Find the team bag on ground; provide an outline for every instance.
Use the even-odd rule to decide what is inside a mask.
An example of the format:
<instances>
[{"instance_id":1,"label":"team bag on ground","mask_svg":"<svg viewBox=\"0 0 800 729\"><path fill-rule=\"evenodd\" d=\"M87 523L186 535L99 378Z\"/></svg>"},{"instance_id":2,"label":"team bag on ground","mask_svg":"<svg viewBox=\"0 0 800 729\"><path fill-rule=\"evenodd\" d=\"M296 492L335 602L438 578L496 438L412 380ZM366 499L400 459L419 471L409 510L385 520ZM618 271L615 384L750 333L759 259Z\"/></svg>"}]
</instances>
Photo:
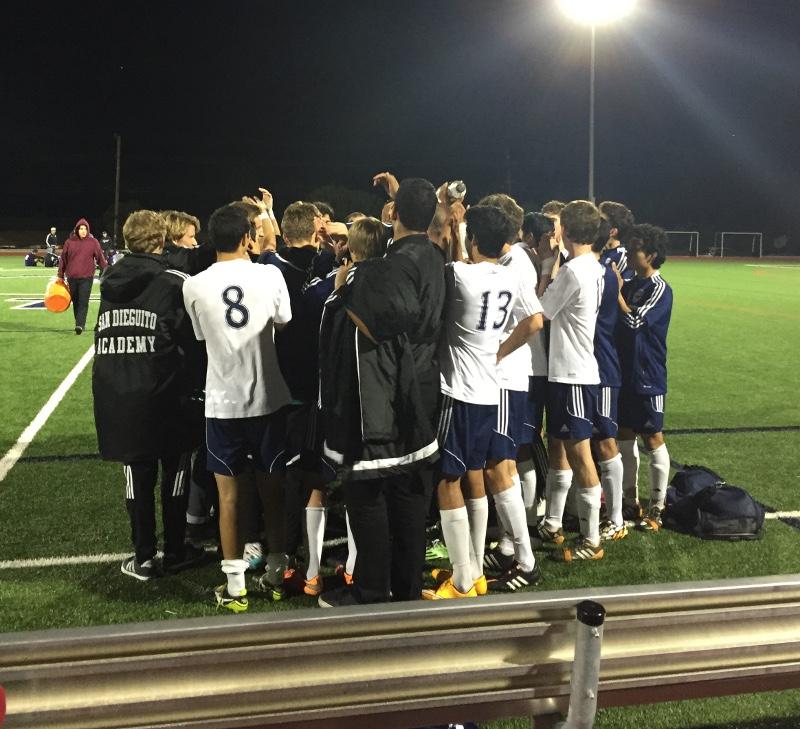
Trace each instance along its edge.
<instances>
[{"instance_id":1,"label":"team bag on ground","mask_svg":"<svg viewBox=\"0 0 800 729\"><path fill-rule=\"evenodd\" d=\"M706 539L713 539L733 541L759 539L762 535L764 520L764 508L743 489L729 484L717 473L703 466L687 465L675 474L667 491L666 510L663 517L665 526Z\"/></svg>"}]
</instances>

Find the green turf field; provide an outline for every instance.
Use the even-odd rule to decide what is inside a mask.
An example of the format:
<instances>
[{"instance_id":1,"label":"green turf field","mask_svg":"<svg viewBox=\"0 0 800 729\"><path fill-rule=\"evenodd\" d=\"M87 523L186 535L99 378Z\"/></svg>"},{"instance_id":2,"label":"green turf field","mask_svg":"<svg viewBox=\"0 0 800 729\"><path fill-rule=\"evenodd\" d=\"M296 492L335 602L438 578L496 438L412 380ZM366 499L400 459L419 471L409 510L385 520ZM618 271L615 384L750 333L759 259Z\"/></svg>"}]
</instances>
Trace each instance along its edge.
<instances>
[{"instance_id":1,"label":"green turf field","mask_svg":"<svg viewBox=\"0 0 800 729\"><path fill-rule=\"evenodd\" d=\"M678 260L666 263L662 275L673 286L675 300L669 342L670 391L666 403L666 430L744 428L753 432L719 433L705 432L666 436L670 454L677 462L706 464L778 511L800 511L796 474L800 465L800 430L757 432L757 427L800 426L796 353L800 339L800 265ZM128 552L129 540L121 466L76 456L95 454L89 365L0 485L0 632L212 615L211 588L222 579L215 565L145 584L121 575L118 561L64 566L19 566L26 560ZM92 343L91 332L75 337L71 311L57 316L42 309L26 310L14 308L41 297L52 269L23 269L20 259L0 258L0 342L3 354L0 375L0 399L5 405L0 423L0 457L8 451ZM605 559L597 564L568 566L542 561L546 589L795 573L800 572L799 529L777 521L769 521L763 541L748 543L711 543L665 531L652 535L635 534L621 543L610 545ZM796 707L793 713L778 707L772 714L751 715L730 711L752 729L769 725L746 722L765 716L793 715L800 726L800 696L796 691L779 694ZM625 713L604 712L597 724L601 727L630 726L646 717ZM310 597L276 604L253 597L250 609L262 611L312 606ZM676 704L673 723L649 723L654 727L696 727L704 723ZM644 458L639 490L646 499L648 480ZM98 305L90 306L89 322L92 326Z\"/></svg>"}]
</instances>

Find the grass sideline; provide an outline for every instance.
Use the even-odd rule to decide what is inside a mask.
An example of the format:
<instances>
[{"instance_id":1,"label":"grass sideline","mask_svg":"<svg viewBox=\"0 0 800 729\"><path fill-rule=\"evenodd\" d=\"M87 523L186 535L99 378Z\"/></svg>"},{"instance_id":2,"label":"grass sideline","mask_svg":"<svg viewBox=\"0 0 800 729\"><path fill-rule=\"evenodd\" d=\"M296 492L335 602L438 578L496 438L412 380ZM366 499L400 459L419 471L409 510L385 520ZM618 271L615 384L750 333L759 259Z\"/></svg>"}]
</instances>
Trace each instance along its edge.
<instances>
[{"instance_id":1,"label":"grass sideline","mask_svg":"<svg viewBox=\"0 0 800 729\"><path fill-rule=\"evenodd\" d=\"M741 263L668 260L662 274L674 289L675 301L669 343L670 392L666 404L666 428L673 429L799 425L793 355L800 338L800 267L751 267ZM0 487L0 509L6 528L0 531L0 560L130 551L128 528L123 499L124 483L119 466L96 460L35 460L96 452L88 367ZM116 563L0 571L0 632L215 615L210 589L222 579L215 564L144 585L122 576ZM800 572L797 530L778 522L769 522L764 540L753 543L704 542L666 531L655 535L632 534L631 538L609 547L607 558L598 564L566 566L543 561L546 589L649 583ZM52 270L12 268L7 259L0 261L0 338L4 351L0 380L1 401L11 404L0 423L0 456L7 451L91 343L90 333L74 336L71 312L55 316L45 311L11 308L41 295ZM800 458L800 432L778 433L709 433L667 436L671 456L679 462L706 464L777 510L800 510L800 496L794 486ZM651 727L738 726L748 729L789 726L757 723L765 717L793 716L794 726L800 725L800 693L783 692L750 699L739 697L701 702L683 702L646 709L629 708L601 711L596 726L603 728L631 726L645 719ZM275 603L253 597L251 609L263 611L312 607L310 597ZM647 494L647 469L642 467L640 493ZM766 712L752 715L745 710L751 704ZM89 323L96 317L97 303L90 304ZM703 723L705 717L719 714L719 723ZM497 729L519 725L494 723Z\"/></svg>"}]
</instances>

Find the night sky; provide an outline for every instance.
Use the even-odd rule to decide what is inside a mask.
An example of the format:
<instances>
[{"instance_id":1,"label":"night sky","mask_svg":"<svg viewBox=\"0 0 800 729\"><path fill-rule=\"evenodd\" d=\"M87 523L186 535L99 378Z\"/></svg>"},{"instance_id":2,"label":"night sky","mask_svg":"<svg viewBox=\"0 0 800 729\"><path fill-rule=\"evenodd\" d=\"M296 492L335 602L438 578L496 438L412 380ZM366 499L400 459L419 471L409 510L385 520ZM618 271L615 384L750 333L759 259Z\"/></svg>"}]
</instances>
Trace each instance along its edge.
<instances>
[{"instance_id":1,"label":"night sky","mask_svg":"<svg viewBox=\"0 0 800 729\"><path fill-rule=\"evenodd\" d=\"M6 7L2 45L2 169L0 222L21 218L54 221L99 218L114 202L114 132L123 135L121 200L135 200L145 207L186 209L204 220L215 207L265 184L275 193L277 209L330 183L368 192L372 174L387 168L402 176L466 180L471 202L484 193L508 189L526 207L537 208L547 199L587 196L589 31L565 18L552 0L406 0L402 2L264 0L238 3L118 2L65 4L44 12L41 2ZM700 230L758 230L800 238L800 8L797 0L640 0L636 13L615 25L597 30L597 198L626 201L640 221Z\"/></svg>"}]
</instances>

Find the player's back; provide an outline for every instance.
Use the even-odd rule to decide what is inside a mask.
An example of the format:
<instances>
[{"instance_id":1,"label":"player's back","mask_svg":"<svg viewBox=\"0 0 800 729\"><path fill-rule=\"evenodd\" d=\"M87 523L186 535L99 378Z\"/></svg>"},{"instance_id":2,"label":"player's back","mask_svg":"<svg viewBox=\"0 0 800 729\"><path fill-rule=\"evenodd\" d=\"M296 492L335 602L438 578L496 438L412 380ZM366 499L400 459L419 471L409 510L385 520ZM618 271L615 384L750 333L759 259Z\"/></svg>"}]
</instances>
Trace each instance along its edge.
<instances>
[{"instance_id":1,"label":"player's back","mask_svg":"<svg viewBox=\"0 0 800 729\"><path fill-rule=\"evenodd\" d=\"M516 280L514 274L503 266L485 261L475 264L456 262L449 265L446 272L447 292L444 323L445 331L440 359L442 392L455 399L470 403L491 405L498 404L499 392L496 357L505 326L515 301Z\"/></svg>"},{"instance_id":2,"label":"player's back","mask_svg":"<svg viewBox=\"0 0 800 729\"><path fill-rule=\"evenodd\" d=\"M600 384L611 387L620 387L620 366L615 341L615 331L619 315L619 307L618 300L619 286L616 274L610 267L604 267L603 289L597 319L594 340L594 351L599 370Z\"/></svg>"},{"instance_id":3,"label":"player's back","mask_svg":"<svg viewBox=\"0 0 800 729\"><path fill-rule=\"evenodd\" d=\"M515 279L515 300L504 328L504 334L509 336L519 322L542 311L536 292L538 278L535 267L520 243L510 246L510 250L498 259L498 263L508 269ZM521 347L504 358L499 365L499 380L501 388L519 391L527 391L529 386L529 377L533 375L532 358L532 349L535 345L536 335L529 339L528 346Z\"/></svg>"},{"instance_id":4,"label":"player's back","mask_svg":"<svg viewBox=\"0 0 800 729\"><path fill-rule=\"evenodd\" d=\"M243 259L216 263L187 281L184 286L184 299L198 339L205 340L208 357L206 388L206 417L230 418L253 417L270 413L290 402L289 393L279 368L274 342L274 323L283 324L291 319L289 296L283 277L274 266L262 266Z\"/></svg>"},{"instance_id":5,"label":"player's back","mask_svg":"<svg viewBox=\"0 0 800 729\"><path fill-rule=\"evenodd\" d=\"M599 384L598 366L594 356L594 339L596 320L603 288L603 268L591 253L569 258L542 297L545 316L551 320L549 356L549 381L573 384Z\"/></svg>"}]
</instances>

